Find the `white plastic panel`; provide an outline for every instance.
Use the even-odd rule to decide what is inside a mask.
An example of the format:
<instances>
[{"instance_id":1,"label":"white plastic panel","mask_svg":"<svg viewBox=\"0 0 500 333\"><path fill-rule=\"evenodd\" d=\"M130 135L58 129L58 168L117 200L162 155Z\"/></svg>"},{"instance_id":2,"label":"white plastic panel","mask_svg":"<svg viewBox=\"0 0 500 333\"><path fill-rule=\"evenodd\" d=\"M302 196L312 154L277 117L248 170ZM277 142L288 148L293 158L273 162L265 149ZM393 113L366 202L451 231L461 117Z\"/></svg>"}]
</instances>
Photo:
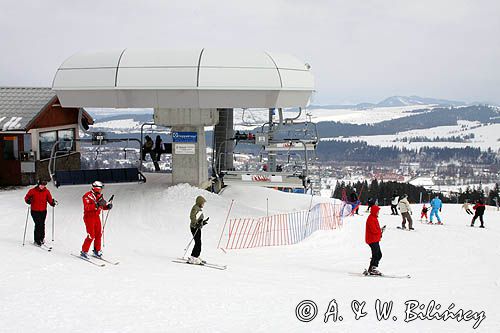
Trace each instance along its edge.
<instances>
[{"instance_id":1,"label":"white plastic panel","mask_svg":"<svg viewBox=\"0 0 500 333\"><path fill-rule=\"evenodd\" d=\"M281 84L279 75L276 69L238 68L200 68L199 79L199 88L211 88L234 89L252 88L257 89L281 89Z\"/></svg>"},{"instance_id":2,"label":"white plastic panel","mask_svg":"<svg viewBox=\"0 0 500 333\"><path fill-rule=\"evenodd\" d=\"M314 84L313 77L309 71L295 70L284 69L280 69L279 71L282 79L283 89L307 89L314 90Z\"/></svg>"},{"instance_id":3,"label":"white plastic panel","mask_svg":"<svg viewBox=\"0 0 500 333\"><path fill-rule=\"evenodd\" d=\"M60 69L77 68L94 68L117 67L120 56L124 50L120 50L114 50L94 52L77 53L66 60L60 67Z\"/></svg>"},{"instance_id":4,"label":"white plastic panel","mask_svg":"<svg viewBox=\"0 0 500 333\"><path fill-rule=\"evenodd\" d=\"M195 50L177 50L155 49L126 49L120 61L120 68L127 67L198 67L198 65L201 49Z\"/></svg>"},{"instance_id":5,"label":"white plastic panel","mask_svg":"<svg viewBox=\"0 0 500 333\"><path fill-rule=\"evenodd\" d=\"M169 88L194 88L197 84L197 67L185 68L181 67L173 68L122 68L120 65L117 78L117 88L156 88L160 89Z\"/></svg>"},{"instance_id":6,"label":"white plastic panel","mask_svg":"<svg viewBox=\"0 0 500 333\"><path fill-rule=\"evenodd\" d=\"M291 55L279 53L275 53L269 52L268 53L272 58L276 64L278 68L292 69L307 70L305 63L303 62Z\"/></svg>"},{"instance_id":7,"label":"white plastic panel","mask_svg":"<svg viewBox=\"0 0 500 333\"><path fill-rule=\"evenodd\" d=\"M198 71L199 51L147 50L127 50L123 53L117 74L116 69L122 51L113 51L78 54L68 59L56 73L53 86L63 106L72 107L149 107L180 108L289 107L306 106L314 88L312 75L302 62L290 56L278 54L269 55L264 52L233 50L204 50L201 59L201 66Z\"/></svg>"},{"instance_id":8,"label":"white plastic panel","mask_svg":"<svg viewBox=\"0 0 500 333\"><path fill-rule=\"evenodd\" d=\"M275 107L280 92L268 90L264 91L248 90L239 90L235 91L227 90L199 90L199 104L205 108L238 108L236 107L245 108L251 107L262 108L268 108Z\"/></svg>"},{"instance_id":9,"label":"white plastic panel","mask_svg":"<svg viewBox=\"0 0 500 333\"><path fill-rule=\"evenodd\" d=\"M115 84L116 68L92 68L88 69L68 69L58 70L53 85L54 90L60 89L81 88L85 89L92 88L114 88Z\"/></svg>"},{"instance_id":10,"label":"white plastic panel","mask_svg":"<svg viewBox=\"0 0 500 333\"><path fill-rule=\"evenodd\" d=\"M56 91L60 102L64 107L97 107L95 108L104 107L111 107L115 108L118 107L117 98L115 91L103 90L63 90L61 91Z\"/></svg>"},{"instance_id":11,"label":"white plastic panel","mask_svg":"<svg viewBox=\"0 0 500 333\"><path fill-rule=\"evenodd\" d=\"M204 49L201 60L200 67L240 67L263 68L276 68L273 62L266 53L262 52L243 50L235 50L213 49Z\"/></svg>"}]
</instances>

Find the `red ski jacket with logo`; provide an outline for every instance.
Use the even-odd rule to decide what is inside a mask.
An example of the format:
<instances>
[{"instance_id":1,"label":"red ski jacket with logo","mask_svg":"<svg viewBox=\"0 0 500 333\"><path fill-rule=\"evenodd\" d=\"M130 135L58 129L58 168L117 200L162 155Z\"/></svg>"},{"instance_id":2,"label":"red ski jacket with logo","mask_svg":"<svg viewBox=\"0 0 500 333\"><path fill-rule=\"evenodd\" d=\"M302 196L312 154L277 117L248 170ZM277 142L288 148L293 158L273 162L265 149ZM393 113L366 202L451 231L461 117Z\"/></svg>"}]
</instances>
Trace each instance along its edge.
<instances>
[{"instance_id":1,"label":"red ski jacket with logo","mask_svg":"<svg viewBox=\"0 0 500 333\"><path fill-rule=\"evenodd\" d=\"M27 204L30 204L32 211L47 211L47 203L54 207L54 201L49 190L45 187L46 188L42 189L38 186L35 187L30 189L26 195L24 199Z\"/></svg>"},{"instance_id":2,"label":"red ski jacket with logo","mask_svg":"<svg viewBox=\"0 0 500 333\"><path fill-rule=\"evenodd\" d=\"M380 241L382 234L377 215L378 211L379 213L380 207L375 205L371 207L369 217L367 218L366 225L365 240L367 244L375 243Z\"/></svg>"},{"instance_id":3,"label":"red ski jacket with logo","mask_svg":"<svg viewBox=\"0 0 500 333\"><path fill-rule=\"evenodd\" d=\"M103 195L96 193L91 190L84 194L82 198L83 202L84 210L84 220L93 220L95 219L100 220L100 217L99 217L101 210L108 210L107 204L103 197ZM99 206L98 203L100 202L102 203Z\"/></svg>"}]
</instances>

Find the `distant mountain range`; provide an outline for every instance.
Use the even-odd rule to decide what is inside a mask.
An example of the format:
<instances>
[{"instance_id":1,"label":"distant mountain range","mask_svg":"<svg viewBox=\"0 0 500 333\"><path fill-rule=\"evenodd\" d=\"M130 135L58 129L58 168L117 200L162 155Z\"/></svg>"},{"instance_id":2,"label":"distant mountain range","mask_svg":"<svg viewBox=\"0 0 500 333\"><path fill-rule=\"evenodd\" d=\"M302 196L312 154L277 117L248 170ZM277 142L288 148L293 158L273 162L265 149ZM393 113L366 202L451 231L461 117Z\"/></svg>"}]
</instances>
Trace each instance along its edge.
<instances>
[{"instance_id":1,"label":"distant mountain range","mask_svg":"<svg viewBox=\"0 0 500 333\"><path fill-rule=\"evenodd\" d=\"M383 100L378 103L362 103L351 105L313 105L309 106L309 109L364 109L380 107L398 107L414 105L425 105L448 106L464 106L468 104L461 101L455 101L442 99L430 98L415 96L393 96L387 98Z\"/></svg>"}]
</instances>

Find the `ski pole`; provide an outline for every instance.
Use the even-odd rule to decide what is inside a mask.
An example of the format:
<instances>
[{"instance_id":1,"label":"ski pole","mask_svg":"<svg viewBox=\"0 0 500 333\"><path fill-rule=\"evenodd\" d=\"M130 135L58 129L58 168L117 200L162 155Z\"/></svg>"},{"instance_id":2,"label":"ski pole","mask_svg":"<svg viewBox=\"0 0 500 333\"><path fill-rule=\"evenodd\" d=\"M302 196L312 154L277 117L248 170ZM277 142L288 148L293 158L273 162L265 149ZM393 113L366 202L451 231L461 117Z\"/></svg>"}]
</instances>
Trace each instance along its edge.
<instances>
[{"instance_id":1,"label":"ski pole","mask_svg":"<svg viewBox=\"0 0 500 333\"><path fill-rule=\"evenodd\" d=\"M23 242L22 244L24 247L25 243L25 240L27 228L28 219L29 217L30 208L28 205L27 212L27 213L25 225L23 238Z\"/></svg>"},{"instance_id":2,"label":"ski pole","mask_svg":"<svg viewBox=\"0 0 500 333\"><path fill-rule=\"evenodd\" d=\"M55 206L52 206L52 242L54 242L55 226L55 216L54 218L55 210Z\"/></svg>"},{"instance_id":3,"label":"ski pole","mask_svg":"<svg viewBox=\"0 0 500 333\"><path fill-rule=\"evenodd\" d=\"M106 214L105 220L103 226L102 233L103 247L105 247L104 236L105 227L107 222L110 210L108 210ZM110 198L108 202L108 203L112 203L112 202L114 198L114 193Z\"/></svg>"},{"instance_id":4,"label":"ski pole","mask_svg":"<svg viewBox=\"0 0 500 333\"><path fill-rule=\"evenodd\" d=\"M199 227L198 227L195 232L192 238L184 250L185 250L185 252L183 256L184 259L186 255L190 245L193 241L197 234L199 229L201 228Z\"/></svg>"},{"instance_id":5,"label":"ski pole","mask_svg":"<svg viewBox=\"0 0 500 333\"><path fill-rule=\"evenodd\" d=\"M225 230L226 225L229 218L229 215L231 211L234 202L234 198L231 202L228 212L223 229L222 228L221 236L218 243L217 248L220 248L220 245L224 230ZM221 249L225 254L225 250L221 248Z\"/></svg>"}]
</instances>

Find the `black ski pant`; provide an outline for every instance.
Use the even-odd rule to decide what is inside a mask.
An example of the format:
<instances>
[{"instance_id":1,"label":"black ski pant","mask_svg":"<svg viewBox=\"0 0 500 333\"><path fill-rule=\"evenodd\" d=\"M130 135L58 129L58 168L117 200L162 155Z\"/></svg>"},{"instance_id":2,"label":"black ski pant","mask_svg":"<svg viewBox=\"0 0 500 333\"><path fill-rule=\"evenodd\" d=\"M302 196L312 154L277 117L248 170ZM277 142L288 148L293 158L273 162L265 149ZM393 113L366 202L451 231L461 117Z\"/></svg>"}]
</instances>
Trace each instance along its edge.
<instances>
[{"instance_id":1,"label":"black ski pant","mask_svg":"<svg viewBox=\"0 0 500 333\"><path fill-rule=\"evenodd\" d=\"M479 218L481 223L481 226L484 226L483 214L478 214L476 213L473 218L472 221L471 225L473 226L477 218Z\"/></svg>"},{"instance_id":2,"label":"black ski pant","mask_svg":"<svg viewBox=\"0 0 500 333\"><path fill-rule=\"evenodd\" d=\"M199 257L201 252L201 244L202 246L201 239L201 228L193 228L191 227L190 229L194 239L195 244L191 253L191 256L195 257Z\"/></svg>"},{"instance_id":3,"label":"black ski pant","mask_svg":"<svg viewBox=\"0 0 500 333\"><path fill-rule=\"evenodd\" d=\"M391 214L394 215L398 215L397 206L398 205L392 205L391 203Z\"/></svg>"},{"instance_id":4,"label":"black ski pant","mask_svg":"<svg viewBox=\"0 0 500 333\"><path fill-rule=\"evenodd\" d=\"M47 213L47 211L35 211L31 210L31 215L35 224L34 233L34 242L39 245L43 243L45 236L45 221Z\"/></svg>"},{"instance_id":5,"label":"black ski pant","mask_svg":"<svg viewBox=\"0 0 500 333\"><path fill-rule=\"evenodd\" d=\"M370 246L372 254L370 263L370 267L378 267L380 261L382 257L382 253L380 247L379 242L374 242L376 243L367 244Z\"/></svg>"}]
</instances>

